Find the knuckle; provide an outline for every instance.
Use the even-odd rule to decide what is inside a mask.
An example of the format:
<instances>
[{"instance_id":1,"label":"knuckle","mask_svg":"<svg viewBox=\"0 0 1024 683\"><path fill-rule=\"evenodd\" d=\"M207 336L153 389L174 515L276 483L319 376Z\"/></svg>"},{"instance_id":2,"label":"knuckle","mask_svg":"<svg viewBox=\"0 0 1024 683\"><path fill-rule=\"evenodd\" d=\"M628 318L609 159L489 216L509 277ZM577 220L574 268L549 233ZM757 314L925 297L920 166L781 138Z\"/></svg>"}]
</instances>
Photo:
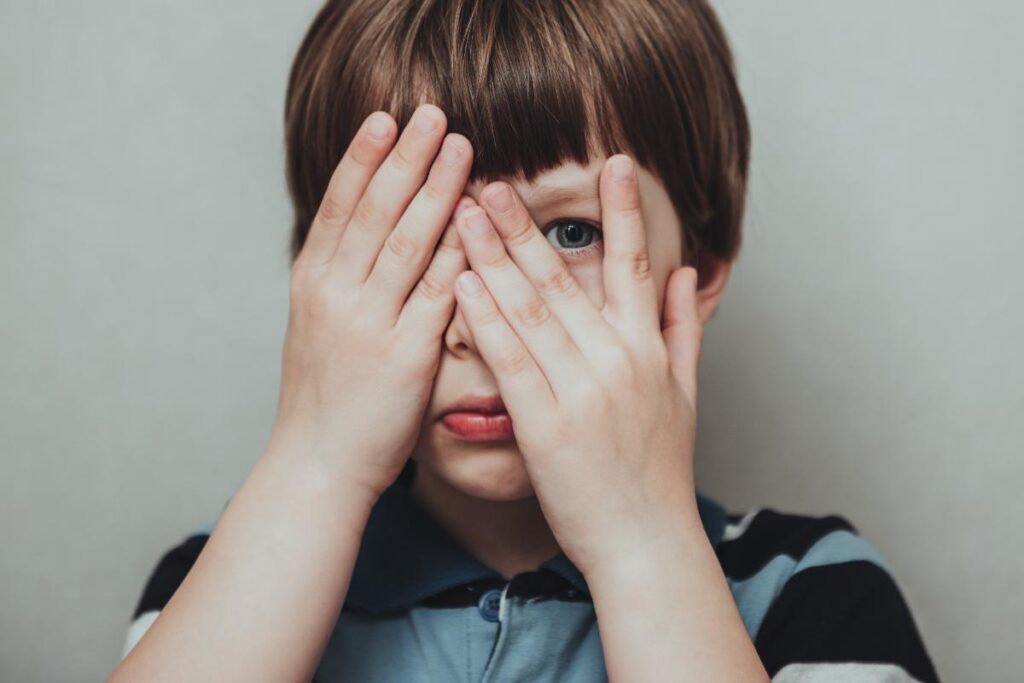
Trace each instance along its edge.
<instances>
[{"instance_id":1,"label":"knuckle","mask_svg":"<svg viewBox=\"0 0 1024 683\"><path fill-rule=\"evenodd\" d=\"M395 229L389 235L385 243L389 252L396 258L401 261L406 262L415 260L420 251L420 245L402 230Z\"/></svg>"},{"instance_id":2,"label":"knuckle","mask_svg":"<svg viewBox=\"0 0 1024 683\"><path fill-rule=\"evenodd\" d=\"M485 237L485 241L490 242L491 248L487 249L485 254L480 258L484 266L496 269L503 268L511 263L507 253L504 249L498 248L493 248L491 240L493 239L493 233Z\"/></svg>"},{"instance_id":3,"label":"knuckle","mask_svg":"<svg viewBox=\"0 0 1024 683\"><path fill-rule=\"evenodd\" d=\"M640 204L637 198L628 198L625 203L617 208L616 212L621 218L628 222L633 223L642 224L643 220L643 216Z\"/></svg>"},{"instance_id":4,"label":"knuckle","mask_svg":"<svg viewBox=\"0 0 1024 683\"><path fill-rule=\"evenodd\" d=\"M436 302L445 300L450 295L450 288L428 270L422 275L418 284L417 288L421 296L429 301Z\"/></svg>"},{"instance_id":5,"label":"knuckle","mask_svg":"<svg viewBox=\"0 0 1024 683\"><path fill-rule=\"evenodd\" d=\"M449 191L432 175L423 185L420 191L425 199L433 203L441 203L448 199Z\"/></svg>"},{"instance_id":6,"label":"knuckle","mask_svg":"<svg viewBox=\"0 0 1024 683\"><path fill-rule=\"evenodd\" d=\"M510 246L517 247L524 245L536 237L537 233L531 220L519 220L516 225L510 227L506 241Z\"/></svg>"},{"instance_id":7,"label":"knuckle","mask_svg":"<svg viewBox=\"0 0 1024 683\"><path fill-rule=\"evenodd\" d=\"M523 326L532 328L541 326L549 320L551 316L550 310L543 300L537 297L532 297L523 305L515 310L515 317Z\"/></svg>"},{"instance_id":8,"label":"knuckle","mask_svg":"<svg viewBox=\"0 0 1024 683\"><path fill-rule=\"evenodd\" d=\"M501 353L498 359L498 366L503 374L508 375L517 375L526 371L531 363L531 359L527 354L524 349L517 347L516 348L508 349Z\"/></svg>"},{"instance_id":9,"label":"knuckle","mask_svg":"<svg viewBox=\"0 0 1024 683\"><path fill-rule=\"evenodd\" d=\"M299 304L313 320L327 320L331 318L335 315L337 304L335 297L329 288L324 286L316 286L306 292L300 299Z\"/></svg>"},{"instance_id":10,"label":"knuckle","mask_svg":"<svg viewBox=\"0 0 1024 683\"><path fill-rule=\"evenodd\" d=\"M420 166L420 162L413 151L407 145L399 143L393 150L389 158L390 163L395 169L404 174L410 174L416 172Z\"/></svg>"},{"instance_id":11,"label":"knuckle","mask_svg":"<svg viewBox=\"0 0 1024 683\"><path fill-rule=\"evenodd\" d=\"M535 284L542 295L549 296L569 296L578 292L579 284L564 265L560 263L556 265L546 272Z\"/></svg>"},{"instance_id":12,"label":"knuckle","mask_svg":"<svg viewBox=\"0 0 1024 683\"><path fill-rule=\"evenodd\" d=\"M332 224L344 223L348 218L348 212L347 207L343 206L340 200L329 187L321 201L315 220L320 219L323 223Z\"/></svg>"},{"instance_id":13,"label":"knuckle","mask_svg":"<svg viewBox=\"0 0 1024 683\"><path fill-rule=\"evenodd\" d=\"M637 281L644 281L650 278L652 274L650 257L646 250L624 255L620 257L632 277Z\"/></svg>"},{"instance_id":14,"label":"knuckle","mask_svg":"<svg viewBox=\"0 0 1024 683\"><path fill-rule=\"evenodd\" d=\"M353 222L357 229L366 230L374 228L382 219L382 213L376 201L368 196L365 195L357 204L353 213Z\"/></svg>"},{"instance_id":15,"label":"knuckle","mask_svg":"<svg viewBox=\"0 0 1024 683\"><path fill-rule=\"evenodd\" d=\"M374 140L366 136L357 136L352 145L350 155L351 163L358 169L363 171L374 170L379 163L379 159L381 155L380 148L381 143Z\"/></svg>"},{"instance_id":16,"label":"knuckle","mask_svg":"<svg viewBox=\"0 0 1024 683\"><path fill-rule=\"evenodd\" d=\"M457 240L457 236L453 241L450 235L455 235L454 230L450 233L445 233L442 237L441 241L436 245L435 252L434 261L442 260L449 261L455 258L461 258L463 253L461 245Z\"/></svg>"},{"instance_id":17,"label":"knuckle","mask_svg":"<svg viewBox=\"0 0 1024 683\"><path fill-rule=\"evenodd\" d=\"M494 306L494 305L488 304L481 307L475 316L481 326L487 326L497 324L501 322L503 317L500 311Z\"/></svg>"}]
</instances>

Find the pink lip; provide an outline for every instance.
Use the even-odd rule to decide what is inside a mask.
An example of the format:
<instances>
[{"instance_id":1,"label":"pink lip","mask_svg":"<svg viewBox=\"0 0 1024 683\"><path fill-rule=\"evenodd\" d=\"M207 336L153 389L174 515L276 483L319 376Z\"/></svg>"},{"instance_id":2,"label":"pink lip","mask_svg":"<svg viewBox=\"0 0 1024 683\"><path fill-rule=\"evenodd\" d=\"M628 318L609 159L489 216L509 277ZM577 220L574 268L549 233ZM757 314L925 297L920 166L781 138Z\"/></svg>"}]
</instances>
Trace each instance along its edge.
<instances>
[{"instance_id":1,"label":"pink lip","mask_svg":"<svg viewBox=\"0 0 1024 683\"><path fill-rule=\"evenodd\" d=\"M512 422L499 395L486 397L470 396L462 399L454 405L448 408L441 417L440 421L450 432L463 439L473 441L507 440L513 438Z\"/></svg>"},{"instance_id":2,"label":"pink lip","mask_svg":"<svg viewBox=\"0 0 1024 683\"><path fill-rule=\"evenodd\" d=\"M441 420L442 424L451 432L463 439L473 441L482 441L505 440L513 438L513 432L511 418L507 413L487 414L468 412L447 413Z\"/></svg>"}]
</instances>

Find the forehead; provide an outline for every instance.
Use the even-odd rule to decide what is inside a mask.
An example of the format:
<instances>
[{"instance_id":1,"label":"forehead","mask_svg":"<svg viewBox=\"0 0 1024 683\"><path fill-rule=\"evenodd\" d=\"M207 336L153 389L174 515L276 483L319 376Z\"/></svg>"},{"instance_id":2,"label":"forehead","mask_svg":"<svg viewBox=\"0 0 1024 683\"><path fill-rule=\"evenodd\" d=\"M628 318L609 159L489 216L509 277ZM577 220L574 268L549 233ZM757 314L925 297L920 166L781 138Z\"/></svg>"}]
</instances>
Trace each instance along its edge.
<instances>
[{"instance_id":1,"label":"forehead","mask_svg":"<svg viewBox=\"0 0 1024 683\"><path fill-rule=\"evenodd\" d=\"M567 162L543 172L531 182L527 182L520 176L502 176L501 180L508 182L531 210L539 210L567 203L593 202L599 204L599 177L607 158L598 156L585 165L574 162ZM640 166L638 172L642 202L645 206L645 211L669 200L663 185L659 179ZM479 199L480 193L490 182L478 179L467 184L465 193L475 200Z\"/></svg>"},{"instance_id":2,"label":"forehead","mask_svg":"<svg viewBox=\"0 0 1024 683\"><path fill-rule=\"evenodd\" d=\"M564 163L541 173L531 182L527 182L520 176L504 176L500 179L509 183L529 208L535 209L569 200L591 199L597 202L598 198L599 175L605 160L603 156L584 165L574 162ZM467 185L465 193L477 201L481 191L490 183L478 178Z\"/></svg>"}]
</instances>

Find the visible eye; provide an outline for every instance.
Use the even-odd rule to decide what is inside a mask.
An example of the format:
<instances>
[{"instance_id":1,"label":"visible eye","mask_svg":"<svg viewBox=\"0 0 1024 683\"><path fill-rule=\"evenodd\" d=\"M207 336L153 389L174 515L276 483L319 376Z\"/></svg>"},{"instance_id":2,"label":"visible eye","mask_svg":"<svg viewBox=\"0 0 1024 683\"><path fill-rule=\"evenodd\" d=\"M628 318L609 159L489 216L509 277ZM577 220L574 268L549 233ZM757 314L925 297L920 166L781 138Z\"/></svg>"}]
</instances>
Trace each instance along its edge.
<instances>
[{"instance_id":1,"label":"visible eye","mask_svg":"<svg viewBox=\"0 0 1024 683\"><path fill-rule=\"evenodd\" d=\"M550 224L545 232L546 239L558 250L576 256L601 249L602 233L600 229L591 223L577 219L561 219Z\"/></svg>"}]
</instances>

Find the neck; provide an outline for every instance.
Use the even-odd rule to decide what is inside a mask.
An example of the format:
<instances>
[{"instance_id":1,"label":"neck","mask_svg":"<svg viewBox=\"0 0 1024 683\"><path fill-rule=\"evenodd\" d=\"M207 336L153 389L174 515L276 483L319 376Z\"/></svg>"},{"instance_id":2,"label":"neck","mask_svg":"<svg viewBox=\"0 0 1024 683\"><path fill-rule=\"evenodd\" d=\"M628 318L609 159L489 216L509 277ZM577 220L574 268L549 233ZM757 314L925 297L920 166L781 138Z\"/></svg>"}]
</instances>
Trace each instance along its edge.
<instances>
[{"instance_id":1,"label":"neck","mask_svg":"<svg viewBox=\"0 0 1024 683\"><path fill-rule=\"evenodd\" d=\"M428 468L417 464L410 491L413 498L432 515L435 519L469 554L507 579L518 573L535 570L542 562L558 554L560 550L535 496L512 501L491 501L469 495L453 487Z\"/></svg>"}]
</instances>

